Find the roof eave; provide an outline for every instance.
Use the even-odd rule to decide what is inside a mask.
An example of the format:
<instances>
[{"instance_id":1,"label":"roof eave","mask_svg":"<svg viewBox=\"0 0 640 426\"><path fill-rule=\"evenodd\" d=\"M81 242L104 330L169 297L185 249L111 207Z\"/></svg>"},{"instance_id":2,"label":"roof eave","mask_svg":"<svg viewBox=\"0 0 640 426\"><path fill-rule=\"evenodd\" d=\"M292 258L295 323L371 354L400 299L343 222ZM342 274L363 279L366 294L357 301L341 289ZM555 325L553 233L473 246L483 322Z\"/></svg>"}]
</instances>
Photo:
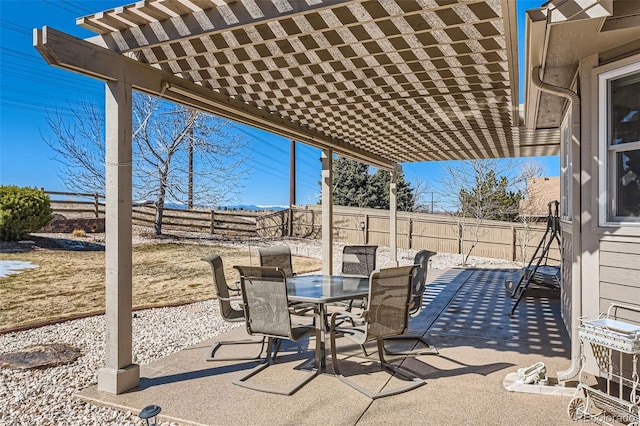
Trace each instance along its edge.
<instances>
[{"instance_id":1,"label":"roof eave","mask_svg":"<svg viewBox=\"0 0 640 426\"><path fill-rule=\"evenodd\" d=\"M525 106L525 126L529 129L537 129L537 116L541 93L539 88L532 84L532 70L538 67L542 67L546 49L547 42L546 35L546 19L543 8L526 11L525 23L526 30L525 43L525 98L524 102Z\"/></svg>"}]
</instances>

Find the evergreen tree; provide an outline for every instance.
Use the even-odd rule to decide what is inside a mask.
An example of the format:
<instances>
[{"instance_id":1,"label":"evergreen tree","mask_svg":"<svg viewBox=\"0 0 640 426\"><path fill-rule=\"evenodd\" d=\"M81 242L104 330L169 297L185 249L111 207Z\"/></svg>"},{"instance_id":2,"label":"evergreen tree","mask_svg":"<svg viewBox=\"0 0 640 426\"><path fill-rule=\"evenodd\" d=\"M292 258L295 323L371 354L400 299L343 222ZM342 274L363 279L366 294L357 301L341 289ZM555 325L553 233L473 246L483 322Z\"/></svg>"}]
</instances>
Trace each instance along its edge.
<instances>
[{"instance_id":1,"label":"evergreen tree","mask_svg":"<svg viewBox=\"0 0 640 426\"><path fill-rule=\"evenodd\" d=\"M476 186L469 190L461 189L459 194L461 207L463 216L492 220L514 221L517 216L519 209L519 205L522 195L520 191L509 191L509 180L504 175L498 179L494 170L490 170L485 174L476 174Z\"/></svg>"},{"instance_id":2,"label":"evergreen tree","mask_svg":"<svg viewBox=\"0 0 640 426\"><path fill-rule=\"evenodd\" d=\"M369 203L368 184L369 174L367 165L344 157L336 157L333 162L333 194L334 204L338 205L358 207L367 207Z\"/></svg>"},{"instance_id":3,"label":"evergreen tree","mask_svg":"<svg viewBox=\"0 0 640 426\"><path fill-rule=\"evenodd\" d=\"M399 173L396 184L397 191L397 195L396 199L398 210L403 211L414 211L416 200L414 190L405 179L403 173ZM384 198L379 198L374 208L388 209L390 204L390 185L391 177L389 172L384 170L378 170L371 178L372 185L371 186L384 194Z\"/></svg>"},{"instance_id":4,"label":"evergreen tree","mask_svg":"<svg viewBox=\"0 0 640 426\"><path fill-rule=\"evenodd\" d=\"M372 174L368 165L345 157L336 157L333 162L333 190L334 204L338 205L365 208L389 209L389 199L390 173L385 170L379 170ZM415 197L414 190L404 178L403 174L399 172L397 183L397 200L398 210L405 211L413 211L415 204Z\"/></svg>"}]
</instances>

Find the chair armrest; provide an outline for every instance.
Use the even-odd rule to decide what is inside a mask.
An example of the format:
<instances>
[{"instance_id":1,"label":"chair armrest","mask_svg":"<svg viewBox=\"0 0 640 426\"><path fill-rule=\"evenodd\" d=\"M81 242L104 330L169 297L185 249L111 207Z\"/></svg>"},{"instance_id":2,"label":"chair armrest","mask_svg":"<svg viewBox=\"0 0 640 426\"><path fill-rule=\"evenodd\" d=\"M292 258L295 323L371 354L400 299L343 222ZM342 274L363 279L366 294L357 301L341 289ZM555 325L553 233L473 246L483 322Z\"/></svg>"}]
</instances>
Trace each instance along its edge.
<instances>
[{"instance_id":1,"label":"chair armrest","mask_svg":"<svg viewBox=\"0 0 640 426\"><path fill-rule=\"evenodd\" d=\"M218 296L216 296L218 300L233 302L242 302L243 301L241 296L234 296L226 298Z\"/></svg>"},{"instance_id":2,"label":"chair armrest","mask_svg":"<svg viewBox=\"0 0 640 426\"><path fill-rule=\"evenodd\" d=\"M300 302L292 302L289 306L289 310L290 314L300 316L312 316L307 314L312 311L314 317L316 314L316 305L312 303Z\"/></svg>"},{"instance_id":3,"label":"chair armrest","mask_svg":"<svg viewBox=\"0 0 640 426\"><path fill-rule=\"evenodd\" d=\"M241 293L240 281L235 281L232 286L227 285L228 290L231 291L239 293Z\"/></svg>"},{"instance_id":4,"label":"chair armrest","mask_svg":"<svg viewBox=\"0 0 640 426\"><path fill-rule=\"evenodd\" d=\"M355 313L348 311L344 311L342 312L333 312L330 317L330 330L335 331L336 329L336 322L339 321L338 326L348 321L355 327L356 322L364 322L366 318L367 310L360 313Z\"/></svg>"}]
</instances>

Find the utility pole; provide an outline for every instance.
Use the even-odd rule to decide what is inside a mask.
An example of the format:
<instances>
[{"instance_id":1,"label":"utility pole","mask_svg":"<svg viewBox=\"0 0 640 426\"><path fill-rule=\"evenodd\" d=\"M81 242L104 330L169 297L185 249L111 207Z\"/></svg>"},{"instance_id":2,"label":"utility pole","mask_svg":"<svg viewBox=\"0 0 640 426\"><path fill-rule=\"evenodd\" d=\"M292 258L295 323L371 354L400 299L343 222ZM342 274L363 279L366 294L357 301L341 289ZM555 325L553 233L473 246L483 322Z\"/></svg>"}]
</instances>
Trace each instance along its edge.
<instances>
[{"instance_id":1,"label":"utility pole","mask_svg":"<svg viewBox=\"0 0 640 426\"><path fill-rule=\"evenodd\" d=\"M296 141L291 139L290 144L290 169L289 173L290 181L290 198L289 202L288 235L289 237L293 236L293 221L294 217L293 212L293 208L296 203L296 181L295 177L296 167Z\"/></svg>"},{"instance_id":2,"label":"utility pole","mask_svg":"<svg viewBox=\"0 0 640 426\"><path fill-rule=\"evenodd\" d=\"M296 181L295 177L296 167L296 141L291 139L290 144L290 170L289 174L290 180L290 209L296 204Z\"/></svg>"},{"instance_id":3,"label":"utility pole","mask_svg":"<svg viewBox=\"0 0 640 426\"><path fill-rule=\"evenodd\" d=\"M189 126L189 136L188 159L188 192L187 209L190 210L193 208L193 164L194 142L194 136L193 119ZM191 108L189 108L190 120L195 111Z\"/></svg>"}]
</instances>

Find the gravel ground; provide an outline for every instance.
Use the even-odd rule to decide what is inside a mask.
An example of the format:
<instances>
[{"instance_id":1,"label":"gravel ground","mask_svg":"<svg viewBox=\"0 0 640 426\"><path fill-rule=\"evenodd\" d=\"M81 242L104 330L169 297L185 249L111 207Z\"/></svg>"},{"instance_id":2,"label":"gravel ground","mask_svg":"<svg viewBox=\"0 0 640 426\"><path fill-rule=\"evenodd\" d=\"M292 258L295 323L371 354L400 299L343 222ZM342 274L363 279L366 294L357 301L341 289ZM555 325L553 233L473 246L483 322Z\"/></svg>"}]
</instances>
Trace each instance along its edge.
<instances>
[{"instance_id":1,"label":"gravel ground","mask_svg":"<svg viewBox=\"0 0 640 426\"><path fill-rule=\"evenodd\" d=\"M14 333L0 335L0 346L2 352L11 352L33 344L56 343L66 343L80 348L83 355L73 363L45 369L20 370L0 368L0 425L144 425L134 412L125 413L84 403L72 397L74 392L97 382L97 369L104 365L105 315L91 317ZM133 321L134 363L144 364L225 332L239 324L232 325L222 320L218 312L217 302L211 300L173 308L159 308L136 312Z\"/></svg>"},{"instance_id":2,"label":"gravel ground","mask_svg":"<svg viewBox=\"0 0 640 426\"><path fill-rule=\"evenodd\" d=\"M34 344L57 343L67 343L80 348L83 355L73 363L45 369L23 370L0 368L0 426L27 425L144 425L134 412L125 413L84 403L72 397L74 392L97 382L97 370L104 365L105 315L96 316L18 332L0 335L0 353L8 353ZM135 312L133 321L134 363L144 364L225 332L236 326L223 321L218 314L218 304L214 301L205 301L179 307L153 309ZM294 255L320 258L321 244L316 240L293 239L273 241L259 240L236 242L212 237L206 234L185 237L181 235L172 235L156 238L139 231L134 233L134 244L182 241L197 244L227 244L247 247L272 244L286 244L290 246ZM470 257L468 266L488 268L518 267L516 263L493 259ZM432 258L431 267L440 269L458 266L461 260L461 255L439 254ZM416 250L399 250L399 263L411 264ZM79 244L77 239L65 234L46 236L56 238L56 244ZM334 246L334 272L339 273L342 244ZM378 251L378 265L383 265L389 260L389 248L380 247ZM100 243L101 235L95 235L91 244Z\"/></svg>"}]
</instances>

